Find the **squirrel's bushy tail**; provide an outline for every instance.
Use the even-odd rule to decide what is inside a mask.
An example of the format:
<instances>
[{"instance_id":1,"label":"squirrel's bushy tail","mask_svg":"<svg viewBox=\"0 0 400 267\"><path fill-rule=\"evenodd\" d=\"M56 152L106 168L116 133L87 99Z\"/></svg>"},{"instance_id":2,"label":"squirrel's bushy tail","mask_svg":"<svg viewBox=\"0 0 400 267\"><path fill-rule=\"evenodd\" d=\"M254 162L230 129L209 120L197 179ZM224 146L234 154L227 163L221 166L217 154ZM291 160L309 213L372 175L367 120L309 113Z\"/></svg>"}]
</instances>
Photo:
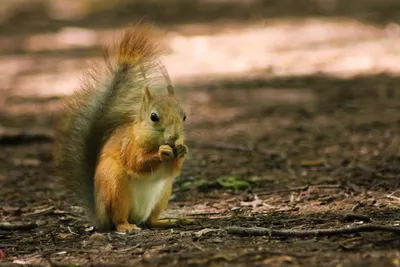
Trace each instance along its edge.
<instances>
[{"instance_id":1,"label":"squirrel's bushy tail","mask_svg":"<svg viewBox=\"0 0 400 267\"><path fill-rule=\"evenodd\" d=\"M144 77L152 75L160 65L158 58L160 50L152 38L150 28L146 25L139 25L127 30L115 47L106 50L104 61L95 64L84 77L81 89L77 91L65 101L64 117L59 126L54 153L57 168L61 171L60 175L71 190L76 193L92 219L94 215L94 175L99 154L109 135L118 127L126 123L134 122L140 108L143 90L149 80Z\"/></svg>"}]
</instances>

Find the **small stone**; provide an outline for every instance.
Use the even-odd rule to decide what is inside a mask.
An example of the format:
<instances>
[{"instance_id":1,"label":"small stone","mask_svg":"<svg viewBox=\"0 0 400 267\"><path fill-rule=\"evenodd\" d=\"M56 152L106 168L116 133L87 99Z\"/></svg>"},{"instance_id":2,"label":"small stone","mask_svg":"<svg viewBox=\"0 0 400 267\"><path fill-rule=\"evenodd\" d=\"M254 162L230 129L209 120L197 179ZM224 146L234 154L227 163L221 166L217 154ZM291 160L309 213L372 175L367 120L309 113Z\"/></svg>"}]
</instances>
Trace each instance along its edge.
<instances>
[{"instance_id":1,"label":"small stone","mask_svg":"<svg viewBox=\"0 0 400 267\"><path fill-rule=\"evenodd\" d=\"M65 211L56 209L56 210L53 211L54 214L58 215L62 215L66 213Z\"/></svg>"},{"instance_id":2,"label":"small stone","mask_svg":"<svg viewBox=\"0 0 400 267\"><path fill-rule=\"evenodd\" d=\"M111 233L108 233L107 236L108 241L112 241L112 237Z\"/></svg>"},{"instance_id":3,"label":"small stone","mask_svg":"<svg viewBox=\"0 0 400 267\"><path fill-rule=\"evenodd\" d=\"M108 243L110 244L108 244L100 250L104 251L111 251L113 248L112 244Z\"/></svg>"},{"instance_id":4,"label":"small stone","mask_svg":"<svg viewBox=\"0 0 400 267\"><path fill-rule=\"evenodd\" d=\"M38 226L42 226L47 224L47 221L43 220L37 220L36 223Z\"/></svg>"},{"instance_id":5,"label":"small stone","mask_svg":"<svg viewBox=\"0 0 400 267\"><path fill-rule=\"evenodd\" d=\"M95 233L89 237L90 244L91 243L96 243L98 244L106 242L106 239L104 235L99 233Z\"/></svg>"},{"instance_id":6,"label":"small stone","mask_svg":"<svg viewBox=\"0 0 400 267\"><path fill-rule=\"evenodd\" d=\"M34 167L38 166L41 162L39 160L35 159L31 158L33 159L25 158L27 159L14 159L13 161L14 165L18 166L27 167Z\"/></svg>"},{"instance_id":7,"label":"small stone","mask_svg":"<svg viewBox=\"0 0 400 267\"><path fill-rule=\"evenodd\" d=\"M89 232L93 232L94 230L94 226L90 226L84 229L86 230L84 231Z\"/></svg>"},{"instance_id":8,"label":"small stone","mask_svg":"<svg viewBox=\"0 0 400 267\"><path fill-rule=\"evenodd\" d=\"M105 239L104 235L99 233L93 233L95 234L91 235L89 239L93 241L104 241Z\"/></svg>"}]
</instances>

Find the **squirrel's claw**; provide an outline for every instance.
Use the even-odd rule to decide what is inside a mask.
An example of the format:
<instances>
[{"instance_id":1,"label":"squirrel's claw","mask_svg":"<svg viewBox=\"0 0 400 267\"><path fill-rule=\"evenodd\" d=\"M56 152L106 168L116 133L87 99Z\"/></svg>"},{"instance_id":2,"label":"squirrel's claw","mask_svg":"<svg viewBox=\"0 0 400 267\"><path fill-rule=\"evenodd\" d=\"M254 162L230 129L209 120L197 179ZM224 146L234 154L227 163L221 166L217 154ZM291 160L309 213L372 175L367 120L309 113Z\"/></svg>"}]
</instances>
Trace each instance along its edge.
<instances>
[{"instance_id":1,"label":"squirrel's claw","mask_svg":"<svg viewBox=\"0 0 400 267\"><path fill-rule=\"evenodd\" d=\"M163 145L159 147L159 157L161 161L166 161L174 159L174 152L172 148L168 145Z\"/></svg>"},{"instance_id":2,"label":"squirrel's claw","mask_svg":"<svg viewBox=\"0 0 400 267\"><path fill-rule=\"evenodd\" d=\"M176 158L180 158L185 156L186 155L188 151L188 147L186 145L180 144L182 145L177 145L174 149L174 154Z\"/></svg>"}]
</instances>

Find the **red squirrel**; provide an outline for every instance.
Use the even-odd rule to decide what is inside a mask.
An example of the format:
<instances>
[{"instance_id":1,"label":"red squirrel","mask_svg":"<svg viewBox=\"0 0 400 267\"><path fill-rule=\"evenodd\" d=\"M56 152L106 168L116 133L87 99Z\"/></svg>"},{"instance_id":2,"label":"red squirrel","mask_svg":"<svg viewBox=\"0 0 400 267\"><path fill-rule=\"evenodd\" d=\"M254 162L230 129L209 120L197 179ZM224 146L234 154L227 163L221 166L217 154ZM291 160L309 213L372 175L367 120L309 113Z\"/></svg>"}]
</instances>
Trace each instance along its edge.
<instances>
[{"instance_id":1,"label":"red squirrel","mask_svg":"<svg viewBox=\"0 0 400 267\"><path fill-rule=\"evenodd\" d=\"M176 96L166 69L159 60L161 50L152 37L152 31L144 24L127 29L114 49L107 49L103 63L94 65L85 76L81 89L76 91L65 103L65 117L59 129L59 136L55 146L55 159L64 180L83 202L97 230L108 230L115 229L119 232L129 232L142 229L139 226L160 227L176 227L191 220L159 220L161 213L166 209L171 193L174 180L179 174L188 148L184 142L184 123L186 115ZM164 94L151 93L148 77L159 73L167 83Z\"/></svg>"}]
</instances>

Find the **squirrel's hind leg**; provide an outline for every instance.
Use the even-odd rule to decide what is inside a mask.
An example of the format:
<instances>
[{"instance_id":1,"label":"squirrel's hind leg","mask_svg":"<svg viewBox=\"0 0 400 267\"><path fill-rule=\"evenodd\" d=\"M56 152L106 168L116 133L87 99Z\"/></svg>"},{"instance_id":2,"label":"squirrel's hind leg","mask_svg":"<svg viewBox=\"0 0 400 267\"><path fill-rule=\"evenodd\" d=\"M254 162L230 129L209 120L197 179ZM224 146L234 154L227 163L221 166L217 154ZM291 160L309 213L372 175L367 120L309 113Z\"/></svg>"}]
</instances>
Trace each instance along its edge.
<instances>
[{"instance_id":1,"label":"squirrel's hind leg","mask_svg":"<svg viewBox=\"0 0 400 267\"><path fill-rule=\"evenodd\" d=\"M118 232L129 232L137 230L141 229L134 224L130 224L128 221L130 208L132 203L131 198L130 185L129 180L122 165L117 161L111 157L103 155L100 159L96 170L95 179L96 207L96 218L100 225L112 224Z\"/></svg>"},{"instance_id":2,"label":"squirrel's hind leg","mask_svg":"<svg viewBox=\"0 0 400 267\"><path fill-rule=\"evenodd\" d=\"M150 228L175 228L180 227L187 224L191 224L193 220L185 219L178 219L180 220L172 219L159 219L160 216L167 206L171 195L172 190L172 186L173 180L169 179L166 184L162 193L162 195L159 201L153 210L149 218L146 222L146 226Z\"/></svg>"}]
</instances>

